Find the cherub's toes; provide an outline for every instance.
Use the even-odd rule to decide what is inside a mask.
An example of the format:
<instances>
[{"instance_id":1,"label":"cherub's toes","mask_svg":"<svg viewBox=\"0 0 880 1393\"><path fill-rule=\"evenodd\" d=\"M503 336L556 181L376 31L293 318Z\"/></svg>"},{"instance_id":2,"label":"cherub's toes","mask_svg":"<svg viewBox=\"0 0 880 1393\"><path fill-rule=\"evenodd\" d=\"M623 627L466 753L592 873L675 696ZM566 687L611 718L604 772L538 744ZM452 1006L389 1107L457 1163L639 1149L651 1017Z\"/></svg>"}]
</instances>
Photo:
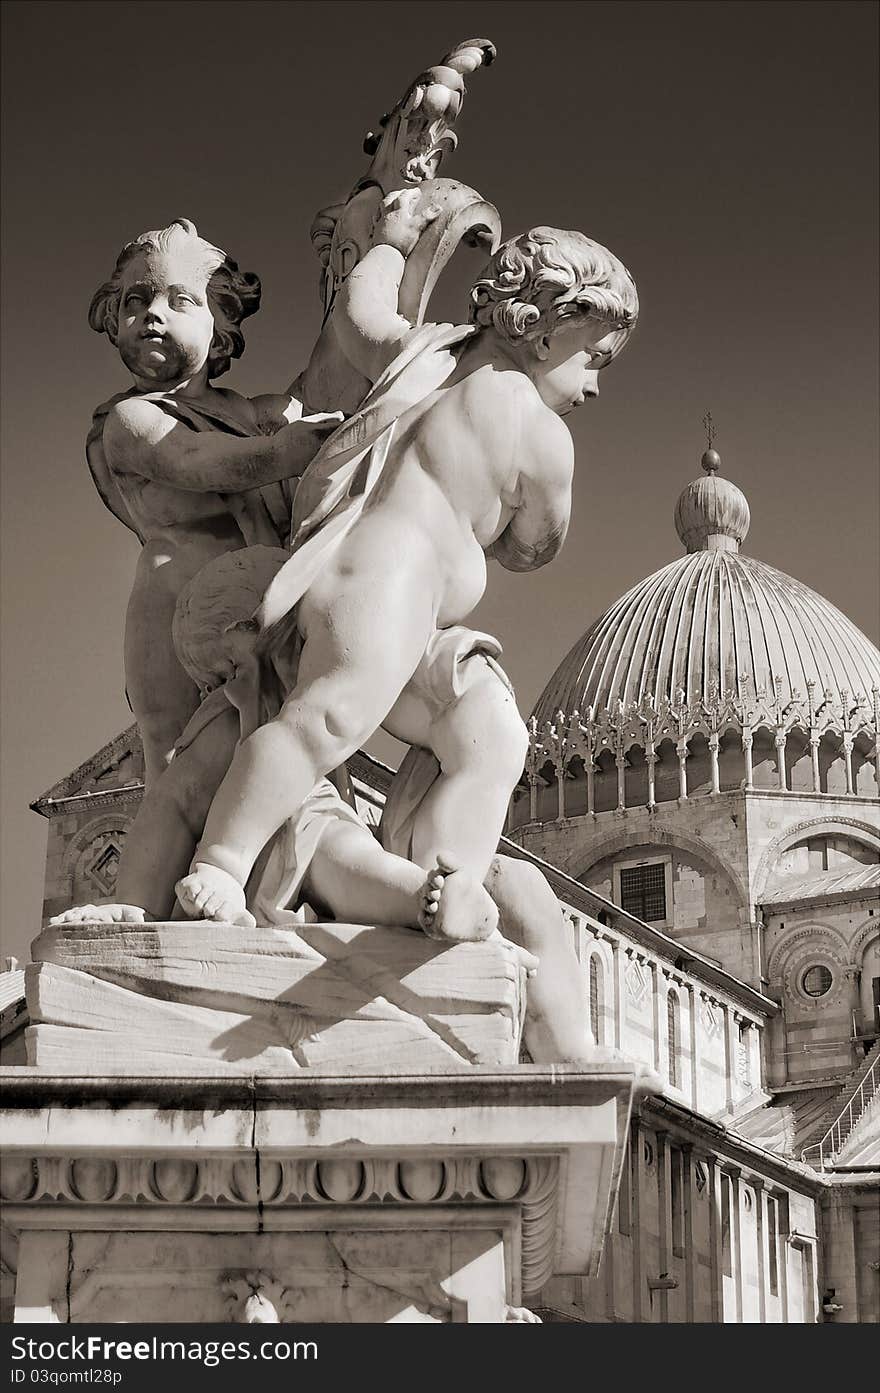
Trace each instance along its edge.
<instances>
[{"instance_id":1,"label":"cherub's toes","mask_svg":"<svg viewBox=\"0 0 880 1393\"><path fill-rule=\"evenodd\" d=\"M192 874L177 882L175 889L176 895L181 905L187 913L194 917L194 912L198 912L200 905L197 898L199 891L204 898L207 893L201 885L197 877Z\"/></svg>"},{"instance_id":2,"label":"cherub's toes","mask_svg":"<svg viewBox=\"0 0 880 1393\"><path fill-rule=\"evenodd\" d=\"M436 859L437 871L444 875L451 873L459 869L459 864L457 858L452 854L446 851L437 851Z\"/></svg>"},{"instance_id":3,"label":"cherub's toes","mask_svg":"<svg viewBox=\"0 0 880 1393\"><path fill-rule=\"evenodd\" d=\"M418 923L427 936L432 937L436 937L435 928L435 914L423 910L418 917Z\"/></svg>"},{"instance_id":4,"label":"cherub's toes","mask_svg":"<svg viewBox=\"0 0 880 1393\"><path fill-rule=\"evenodd\" d=\"M223 911L231 908L225 898L217 892L205 891L197 897L198 907L206 918L220 919L225 917Z\"/></svg>"}]
</instances>

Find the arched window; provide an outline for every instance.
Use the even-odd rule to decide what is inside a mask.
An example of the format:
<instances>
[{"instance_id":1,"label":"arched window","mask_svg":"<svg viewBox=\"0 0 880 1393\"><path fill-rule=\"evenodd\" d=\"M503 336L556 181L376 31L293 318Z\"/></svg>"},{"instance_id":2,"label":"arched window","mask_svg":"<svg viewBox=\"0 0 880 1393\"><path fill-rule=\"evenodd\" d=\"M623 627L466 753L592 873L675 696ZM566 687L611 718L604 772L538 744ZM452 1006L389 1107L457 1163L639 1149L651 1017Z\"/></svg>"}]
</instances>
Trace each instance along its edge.
<instances>
[{"instance_id":1,"label":"arched window","mask_svg":"<svg viewBox=\"0 0 880 1393\"><path fill-rule=\"evenodd\" d=\"M603 1043L602 1036L602 1011L604 1003L604 986L602 965L597 954L593 953L590 957L589 976L589 993L590 1027L594 1043L599 1044Z\"/></svg>"},{"instance_id":2,"label":"arched window","mask_svg":"<svg viewBox=\"0 0 880 1393\"><path fill-rule=\"evenodd\" d=\"M668 1052L668 1072L669 1082L672 1087L677 1088L681 1087L679 1054L680 1046L679 1005L677 994L671 990L667 996L667 1030Z\"/></svg>"}]
</instances>

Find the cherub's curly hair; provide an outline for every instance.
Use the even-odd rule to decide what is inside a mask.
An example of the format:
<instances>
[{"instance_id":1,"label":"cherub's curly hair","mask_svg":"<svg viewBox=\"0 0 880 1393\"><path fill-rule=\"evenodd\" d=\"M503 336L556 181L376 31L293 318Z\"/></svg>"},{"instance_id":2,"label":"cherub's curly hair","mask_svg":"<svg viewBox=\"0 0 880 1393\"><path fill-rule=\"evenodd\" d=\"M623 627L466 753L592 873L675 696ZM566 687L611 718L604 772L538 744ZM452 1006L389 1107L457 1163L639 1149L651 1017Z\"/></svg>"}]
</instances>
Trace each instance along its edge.
<instances>
[{"instance_id":1,"label":"cherub's curly hair","mask_svg":"<svg viewBox=\"0 0 880 1393\"><path fill-rule=\"evenodd\" d=\"M95 331L107 333L114 346L117 342L118 320L122 274L127 263L140 253L152 251L167 252L180 240L193 240L203 255L209 277L207 291L215 322L215 331L208 358L210 379L217 378L228 370L232 359L240 357L244 349L244 337L239 327L242 320L259 309L261 292L260 280L256 274L240 271L236 262L223 251L200 237L194 224L188 219L178 218L164 229L146 232L124 246L118 257L111 279L100 287L93 297L89 310L89 324Z\"/></svg>"},{"instance_id":2,"label":"cherub's curly hair","mask_svg":"<svg viewBox=\"0 0 880 1393\"><path fill-rule=\"evenodd\" d=\"M179 661L204 695L223 680L220 674L225 659L224 636L230 629L249 624L269 585L291 554L285 550L266 546L251 546L221 555L208 562L183 589L178 597L172 622L172 637Z\"/></svg>"},{"instance_id":3,"label":"cherub's curly hair","mask_svg":"<svg viewBox=\"0 0 880 1393\"><path fill-rule=\"evenodd\" d=\"M560 321L578 315L599 319L613 329L631 331L637 320L639 307L635 283L624 265L609 250L580 233L539 226L501 245L471 291L471 320L480 327L492 326L512 344L533 339L552 331Z\"/></svg>"}]
</instances>

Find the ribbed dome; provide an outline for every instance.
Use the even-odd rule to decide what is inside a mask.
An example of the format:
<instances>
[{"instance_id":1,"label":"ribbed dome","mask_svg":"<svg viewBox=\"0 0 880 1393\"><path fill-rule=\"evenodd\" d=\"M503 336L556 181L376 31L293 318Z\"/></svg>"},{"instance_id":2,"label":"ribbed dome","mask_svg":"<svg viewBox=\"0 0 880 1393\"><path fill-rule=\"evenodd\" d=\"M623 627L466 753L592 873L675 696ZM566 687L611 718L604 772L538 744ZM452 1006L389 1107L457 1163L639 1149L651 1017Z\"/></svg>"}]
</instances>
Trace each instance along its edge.
<instances>
[{"instance_id":1,"label":"ribbed dome","mask_svg":"<svg viewBox=\"0 0 880 1393\"><path fill-rule=\"evenodd\" d=\"M562 710L566 716L593 708L595 715L648 697L677 704L683 690L686 701L738 698L747 702L763 689L772 698L777 678L783 705L794 698L805 699L813 681L817 706L829 689L836 702L860 696L871 702L871 690L880 686L880 652L835 606L803 584L763 562L738 554L738 538L748 527L748 505L739 488L711 477L698 480L683 493L675 514L689 552L634 586L604 614L572 649L549 682L533 711L540 727ZM707 546L705 539L716 535L727 539L720 547ZM697 487L714 490L709 497Z\"/></svg>"}]
</instances>

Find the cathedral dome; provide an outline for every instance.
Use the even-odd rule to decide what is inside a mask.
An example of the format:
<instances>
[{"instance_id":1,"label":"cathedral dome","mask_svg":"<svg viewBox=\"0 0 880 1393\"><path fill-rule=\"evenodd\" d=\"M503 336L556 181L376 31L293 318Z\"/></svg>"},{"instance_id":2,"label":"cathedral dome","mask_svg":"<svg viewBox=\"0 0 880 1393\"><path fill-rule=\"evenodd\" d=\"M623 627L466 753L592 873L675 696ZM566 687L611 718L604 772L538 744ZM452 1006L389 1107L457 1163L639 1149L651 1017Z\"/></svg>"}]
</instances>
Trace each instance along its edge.
<instances>
[{"instance_id":1,"label":"cathedral dome","mask_svg":"<svg viewBox=\"0 0 880 1393\"><path fill-rule=\"evenodd\" d=\"M614 712L648 700L675 705L732 700L749 705L764 694L784 708L793 701L821 705L829 695L835 706L872 705L871 692L880 686L880 652L842 612L807 586L767 564L738 552L749 526L749 505L739 488L716 474L720 459L713 449L703 455L704 476L687 486L675 507L676 528L688 552L630 589L576 643L548 683L533 712L539 726L563 714Z\"/></svg>"}]
</instances>

